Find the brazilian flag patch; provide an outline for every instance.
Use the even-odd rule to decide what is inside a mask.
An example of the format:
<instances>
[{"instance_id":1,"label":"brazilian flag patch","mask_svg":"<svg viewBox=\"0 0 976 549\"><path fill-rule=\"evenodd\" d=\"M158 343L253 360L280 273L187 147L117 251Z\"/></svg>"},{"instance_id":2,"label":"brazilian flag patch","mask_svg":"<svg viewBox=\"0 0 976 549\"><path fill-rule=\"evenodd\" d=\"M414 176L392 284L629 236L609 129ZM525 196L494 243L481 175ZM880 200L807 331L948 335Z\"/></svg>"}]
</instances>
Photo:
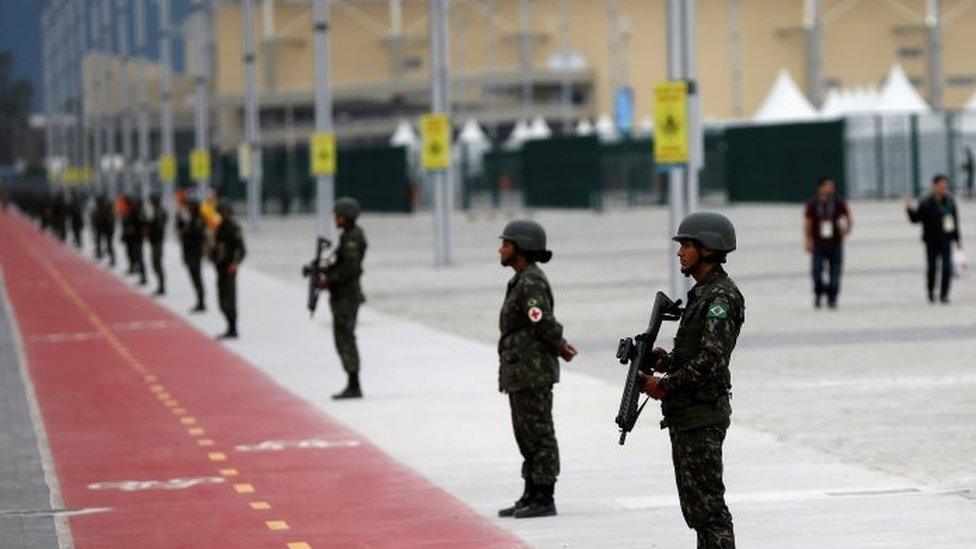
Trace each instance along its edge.
<instances>
[{"instance_id":1,"label":"brazilian flag patch","mask_svg":"<svg viewBox=\"0 0 976 549\"><path fill-rule=\"evenodd\" d=\"M712 318L719 319L726 319L728 312L728 304L724 302L713 302L708 308L707 318L712 319Z\"/></svg>"}]
</instances>

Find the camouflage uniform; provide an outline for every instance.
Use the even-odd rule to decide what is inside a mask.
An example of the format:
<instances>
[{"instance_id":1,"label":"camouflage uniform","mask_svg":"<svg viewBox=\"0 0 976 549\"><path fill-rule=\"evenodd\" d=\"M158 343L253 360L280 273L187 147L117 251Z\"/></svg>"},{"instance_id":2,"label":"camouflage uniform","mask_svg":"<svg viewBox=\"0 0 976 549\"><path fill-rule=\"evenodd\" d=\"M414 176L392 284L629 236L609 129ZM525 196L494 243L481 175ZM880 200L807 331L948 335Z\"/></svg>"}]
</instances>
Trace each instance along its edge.
<instances>
[{"instance_id":1,"label":"camouflage uniform","mask_svg":"<svg viewBox=\"0 0 976 549\"><path fill-rule=\"evenodd\" d=\"M237 321L236 292L236 274L229 271L231 265L240 265L246 254L241 227L234 219L224 216L215 233L212 257L217 273L217 283L219 306L227 321L229 333L236 333Z\"/></svg>"},{"instance_id":2,"label":"camouflage uniform","mask_svg":"<svg viewBox=\"0 0 976 549\"><path fill-rule=\"evenodd\" d=\"M558 447L552 419L552 386L559 381L558 355L565 345L562 327L553 314L554 301L547 278L537 264L531 263L509 281L500 317L500 340L498 346L500 360L499 377L499 390L508 393L516 442L523 457L522 474L523 478L538 485L553 485L560 470Z\"/></svg>"},{"instance_id":3,"label":"camouflage uniform","mask_svg":"<svg viewBox=\"0 0 976 549\"><path fill-rule=\"evenodd\" d=\"M335 254L335 261L323 271L329 286L330 298L329 302L333 318L333 332L335 345L346 374L359 374L360 362L355 333L355 329L359 307L365 301L360 282L363 271L362 264L367 248L367 242L363 230L357 225L351 225L343 230Z\"/></svg>"},{"instance_id":4,"label":"camouflage uniform","mask_svg":"<svg viewBox=\"0 0 976 549\"><path fill-rule=\"evenodd\" d=\"M152 216L147 220L147 236L150 244L151 254L151 262L157 281L157 292L161 294L165 291L165 276L163 268L163 255L165 231L168 218L168 214L164 208L158 204L154 204Z\"/></svg>"},{"instance_id":5,"label":"camouflage uniform","mask_svg":"<svg viewBox=\"0 0 976 549\"><path fill-rule=\"evenodd\" d=\"M667 396L662 400L663 426L669 428L676 480L682 512L688 526L697 531L699 548L733 548L734 544L732 519L724 499L725 489L722 478L722 445L730 420L731 410L729 396L731 386L729 366L730 358L744 320L744 298L725 271L717 266L688 293L688 305L682 316L674 344L667 375L662 380L660 386Z\"/></svg>"}]
</instances>

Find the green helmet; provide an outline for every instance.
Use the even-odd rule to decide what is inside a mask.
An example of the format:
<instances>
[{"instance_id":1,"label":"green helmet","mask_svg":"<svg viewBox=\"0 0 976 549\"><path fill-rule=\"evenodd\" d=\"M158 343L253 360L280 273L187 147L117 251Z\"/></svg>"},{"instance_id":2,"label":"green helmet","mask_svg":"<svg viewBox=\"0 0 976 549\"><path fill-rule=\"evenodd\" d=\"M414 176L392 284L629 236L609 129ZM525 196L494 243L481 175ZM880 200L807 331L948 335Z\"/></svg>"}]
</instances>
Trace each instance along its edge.
<instances>
[{"instance_id":1,"label":"green helmet","mask_svg":"<svg viewBox=\"0 0 976 549\"><path fill-rule=\"evenodd\" d=\"M355 221L360 214L361 209L357 200L351 197L339 197L334 204L334 213L338 215L342 215L350 221Z\"/></svg>"},{"instance_id":2,"label":"green helmet","mask_svg":"<svg viewBox=\"0 0 976 549\"><path fill-rule=\"evenodd\" d=\"M736 236L734 226L728 218L720 214L712 212L696 212L685 218L681 223L676 235L671 239L675 241L693 240L712 250L728 253L736 249Z\"/></svg>"},{"instance_id":3,"label":"green helmet","mask_svg":"<svg viewBox=\"0 0 976 549\"><path fill-rule=\"evenodd\" d=\"M547 238L544 228L537 222L530 220L513 220L506 225L500 238L511 241L521 250L531 252L537 251L539 252L546 251Z\"/></svg>"}]
</instances>

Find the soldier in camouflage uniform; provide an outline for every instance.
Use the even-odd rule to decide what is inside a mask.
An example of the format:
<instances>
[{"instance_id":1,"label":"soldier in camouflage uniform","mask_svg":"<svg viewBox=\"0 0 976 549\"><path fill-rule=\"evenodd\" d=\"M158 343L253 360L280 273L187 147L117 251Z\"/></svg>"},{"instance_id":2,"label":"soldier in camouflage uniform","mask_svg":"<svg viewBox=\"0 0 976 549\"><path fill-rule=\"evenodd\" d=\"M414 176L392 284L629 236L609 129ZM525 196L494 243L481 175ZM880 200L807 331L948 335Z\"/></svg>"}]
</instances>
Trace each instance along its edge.
<instances>
[{"instance_id":1,"label":"soldier in camouflage uniform","mask_svg":"<svg viewBox=\"0 0 976 549\"><path fill-rule=\"evenodd\" d=\"M348 197L338 198L334 207L335 223L342 230L337 247L334 253L335 260L323 269L323 280L321 287L330 291L329 303L333 318L333 332L336 349L348 378L347 386L342 392L333 395L333 399L362 398L362 392L359 379L360 362L355 334L355 330L359 308L365 301L360 282L363 271L362 264L367 248L367 243L363 229L356 224L360 211L360 206L355 199Z\"/></svg>"},{"instance_id":2,"label":"soldier in camouflage uniform","mask_svg":"<svg viewBox=\"0 0 976 549\"><path fill-rule=\"evenodd\" d=\"M547 278L537 264L551 260L552 252L546 249L546 235L544 229L535 221L519 220L507 224L501 237L503 241L499 251L501 264L514 270L515 274L509 281L500 316L499 367L499 390L508 394L515 437L523 459L522 474L525 484L523 495L512 506L499 510L500 517L529 518L556 515L553 493L560 467L557 442L552 418L552 388L559 378L559 356L570 362L577 352L562 336L563 328L553 315L554 300Z\"/></svg>"},{"instance_id":3,"label":"soldier in camouflage uniform","mask_svg":"<svg viewBox=\"0 0 976 549\"><path fill-rule=\"evenodd\" d=\"M151 262L157 281L157 287L155 295L160 296L165 295L165 276L163 262L165 231L168 219L168 214L158 194L154 194L149 197L152 208L152 215L147 219L146 236L150 244L151 256Z\"/></svg>"},{"instance_id":4,"label":"soldier in camouflage uniform","mask_svg":"<svg viewBox=\"0 0 976 549\"><path fill-rule=\"evenodd\" d=\"M221 219L220 224L215 231L212 258L217 274L217 290L220 308L227 321L227 329L225 333L218 336L219 339L238 339L237 327L236 276L240 265L246 254L241 227L234 218L231 203L226 200L221 200L217 208Z\"/></svg>"},{"instance_id":5,"label":"soldier in camouflage uniform","mask_svg":"<svg viewBox=\"0 0 976 549\"><path fill-rule=\"evenodd\" d=\"M730 421L730 358L745 317L744 298L721 265L736 246L734 227L728 219L716 213L700 212L691 215L682 222L674 239L681 245L678 254L683 274L694 278L697 284L691 289L670 354L658 347L651 355L652 367L664 377L645 376L645 393L661 401L664 418L662 428L668 428L672 445L672 456L682 513L688 526L696 531L699 549L727 549L735 547L732 518L724 499L722 446Z\"/></svg>"}]
</instances>

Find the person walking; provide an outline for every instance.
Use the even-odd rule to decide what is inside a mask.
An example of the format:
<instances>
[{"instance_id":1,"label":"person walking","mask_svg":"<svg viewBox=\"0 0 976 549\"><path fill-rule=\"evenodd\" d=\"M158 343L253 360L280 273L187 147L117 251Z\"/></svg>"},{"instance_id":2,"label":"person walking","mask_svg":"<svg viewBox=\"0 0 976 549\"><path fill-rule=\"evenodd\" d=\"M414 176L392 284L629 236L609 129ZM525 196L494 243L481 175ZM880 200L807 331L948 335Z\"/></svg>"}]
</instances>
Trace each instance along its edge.
<instances>
[{"instance_id":1,"label":"person walking","mask_svg":"<svg viewBox=\"0 0 976 549\"><path fill-rule=\"evenodd\" d=\"M816 182L817 195L806 203L804 216L805 220L805 249L812 256L811 275L813 279L814 307L820 308L824 295L827 299L827 306L832 309L836 308L841 282L843 259L843 243L853 228L853 219L847 202L836 196L836 184L831 177L821 177ZM823 276L825 263L828 268L828 275L826 283Z\"/></svg>"},{"instance_id":2,"label":"person walking","mask_svg":"<svg viewBox=\"0 0 976 549\"><path fill-rule=\"evenodd\" d=\"M919 202L907 197L903 200L910 223L922 224L922 240L925 244L927 296L930 303L935 303L936 273L940 272L939 301L944 304L949 304L952 275L952 246L953 242L958 249L962 249L959 221L958 208L954 199L950 192L950 182L948 176L939 173L932 178L931 193Z\"/></svg>"}]
</instances>

